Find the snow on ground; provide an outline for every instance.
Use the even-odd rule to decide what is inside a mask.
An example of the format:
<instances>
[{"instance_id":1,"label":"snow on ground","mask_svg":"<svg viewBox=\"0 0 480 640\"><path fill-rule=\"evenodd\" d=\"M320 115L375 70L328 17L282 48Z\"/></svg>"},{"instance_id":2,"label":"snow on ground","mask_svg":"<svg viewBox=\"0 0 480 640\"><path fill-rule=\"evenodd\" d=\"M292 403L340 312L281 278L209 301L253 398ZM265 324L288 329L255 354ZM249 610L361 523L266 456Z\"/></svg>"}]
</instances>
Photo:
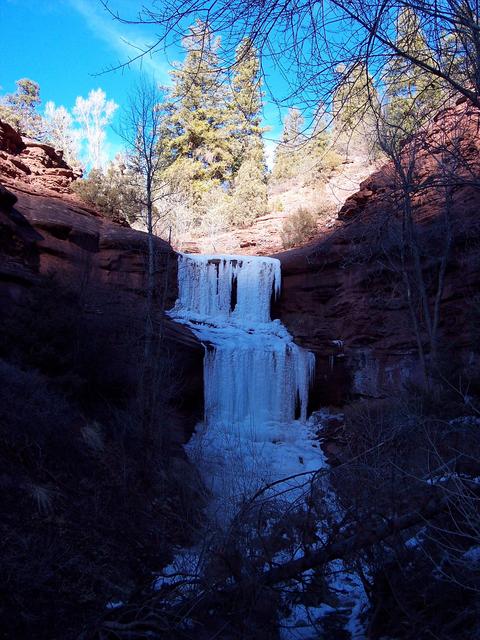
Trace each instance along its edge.
<instances>
[{"instance_id":1,"label":"snow on ground","mask_svg":"<svg viewBox=\"0 0 480 640\"><path fill-rule=\"evenodd\" d=\"M209 514L217 525L228 524L243 500L250 498L260 489L269 483L298 474L315 471L325 466L325 460L315 436L313 426L296 421L288 425L265 424L260 431L255 428L227 429L218 424L207 427L203 424L198 425L196 432L186 447L188 455L200 473L211 495ZM303 489L308 477L293 478L282 485L282 489L288 489L289 498L293 500Z\"/></svg>"},{"instance_id":2,"label":"snow on ground","mask_svg":"<svg viewBox=\"0 0 480 640\"><path fill-rule=\"evenodd\" d=\"M351 640L363 640L365 636L365 625L362 619L362 614L368 609L368 600L360 578L355 574L340 560L334 560L328 564L325 572L329 588L335 594L337 601L334 606L323 602L320 606L307 606L301 603L291 603L289 606L291 613L280 620L280 634L281 640L317 640L320 632L328 633L329 618L335 618L335 623L342 622L342 629L349 634ZM327 505L331 514L336 514L336 519L340 520L342 515L333 487L329 484L328 473L325 473L322 487L325 492L323 499ZM321 432L322 426L330 417L329 411L324 409L313 414L309 420L310 431ZM325 539L323 523L319 523L317 534L320 540ZM328 466L325 461L322 468L328 471ZM306 573L301 577L305 581Z\"/></svg>"}]
</instances>

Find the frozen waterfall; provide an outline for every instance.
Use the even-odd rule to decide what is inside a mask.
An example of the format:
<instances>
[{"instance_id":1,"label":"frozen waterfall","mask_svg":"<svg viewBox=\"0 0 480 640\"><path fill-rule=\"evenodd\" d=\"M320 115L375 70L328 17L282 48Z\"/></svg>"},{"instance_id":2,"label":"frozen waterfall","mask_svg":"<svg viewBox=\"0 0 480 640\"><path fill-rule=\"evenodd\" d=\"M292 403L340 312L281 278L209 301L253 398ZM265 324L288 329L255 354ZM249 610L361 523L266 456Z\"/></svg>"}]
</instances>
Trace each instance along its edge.
<instances>
[{"instance_id":1,"label":"frozen waterfall","mask_svg":"<svg viewBox=\"0 0 480 640\"><path fill-rule=\"evenodd\" d=\"M187 325L205 346L204 370L205 422L207 426L212 425L251 430L253 439L264 437L264 427L291 424L295 419L306 420L309 387L314 368L314 356L294 343L291 336L279 320L270 320L271 297L279 295L281 280L280 262L276 259L260 257L191 255L179 255L178 268L179 297L174 308L170 313L172 318Z\"/></svg>"},{"instance_id":2,"label":"frozen waterfall","mask_svg":"<svg viewBox=\"0 0 480 640\"><path fill-rule=\"evenodd\" d=\"M211 571L212 559L221 558L225 545L242 543L254 545L269 539L286 513L296 513L310 496L311 487L321 487L324 500L335 504L335 498L326 477L317 473L327 465L318 441L319 415L307 421L308 390L314 371L314 355L294 343L292 337L279 320L270 320L271 299L279 294L281 281L280 261L272 258L237 256L180 255L178 262L178 299L169 316L189 327L204 345L204 377L205 419L196 428L185 448L193 467L198 470L208 495L205 521L196 545L180 552L158 581L157 586L176 584L177 594L193 575L201 575L199 568ZM286 606L279 609L279 637L285 639L316 638L324 618L332 608L324 605L307 606L310 601L291 599L286 590L284 595ZM349 571L336 561L332 566L333 586L353 612L349 624L353 625L364 601L361 582L354 582ZM289 533L278 548L268 546L272 564L282 564L301 552L301 546L293 544ZM327 529L326 523L318 523L318 536L321 541ZM355 598L359 604L352 610L351 603ZM311 503L307 501L306 512L310 513ZM319 484L309 484L314 477Z\"/></svg>"}]
</instances>

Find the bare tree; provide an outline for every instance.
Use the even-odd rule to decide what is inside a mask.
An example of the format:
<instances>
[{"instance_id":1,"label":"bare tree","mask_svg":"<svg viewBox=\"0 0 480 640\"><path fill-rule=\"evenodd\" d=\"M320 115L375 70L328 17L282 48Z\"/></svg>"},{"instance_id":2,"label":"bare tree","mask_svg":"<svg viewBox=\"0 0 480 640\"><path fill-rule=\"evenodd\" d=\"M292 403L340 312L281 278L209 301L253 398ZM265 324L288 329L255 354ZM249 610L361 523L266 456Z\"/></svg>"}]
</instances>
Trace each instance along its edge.
<instances>
[{"instance_id":1,"label":"bare tree","mask_svg":"<svg viewBox=\"0 0 480 640\"><path fill-rule=\"evenodd\" d=\"M165 196L167 186L162 180L161 171L164 166L164 157L162 145L162 138L164 118L163 95L154 81L143 78L130 98L120 132L127 148L129 167L137 187L137 202L140 216L145 225L147 233L146 272L144 333L143 374L140 403L146 446L145 456L154 449L153 444L155 433L160 427L155 422L157 404L162 401L162 377L165 381L170 374L168 370L168 357L162 359L162 370L159 370L160 364L159 352L163 334L164 324L163 319L166 297L168 291L171 248L160 248L161 241L155 235L158 214L156 202ZM163 283L158 281L158 273L163 273Z\"/></svg>"},{"instance_id":2,"label":"bare tree","mask_svg":"<svg viewBox=\"0 0 480 640\"><path fill-rule=\"evenodd\" d=\"M88 99L78 96L72 111L81 128L83 136L86 140L87 144L87 148L88 164L90 168L100 169L105 160L102 154L102 146L105 140L105 127L110 123L115 112L118 106L113 100L107 100L105 92L101 89L89 91Z\"/></svg>"},{"instance_id":3,"label":"bare tree","mask_svg":"<svg viewBox=\"0 0 480 640\"><path fill-rule=\"evenodd\" d=\"M392 164L384 170L390 173L392 191L388 197L388 211L382 213L384 221L373 221L382 251L381 263L389 270L399 275L402 282L412 328L416 341L425 384L430 386L432 374L438 378L440 365L441 315L447 269L452 259L452 249L456 238L462 230L462 220L453 215L455 190L470 185L477 189L480 185L474 166L474 159L462 142L464 135L465 115L461 109L452 111L445 123L439 122L421 131L405 142L401 128L391 124L383 113L378 113L377 128L379 146ZM430 199L435 203L435 217L429 220L425 213L425 204Z\"/></svg>"},{"instance_id":4,"label":"bare tree","mask_svg":"<svg viewBox=\"0 0 480 640\"><path fill-rule=\"evenodd\" d=\"M260 54L265 54L264 65L274 66L286 88L281 98L270 89L271 96L281 102L312 108L321 100L327 103L338 85L337 66L363 62L372 78L382 80L382 71L392 57L398 56L441 81L452 91L468 98L476 105L480 106L480 31L478 0L443 0L433 3L428 0L389 0L366 3L362 0L308 0L303 3L294 0L245 3L241 0L202 0L194 4L179 0L163 5L156 3L144 6L137 15L130 17L117 11L114 3L102 0L105 7L116 19L126 23L155 24L159 30L157 39L138 53L136 58L153 54L179 42L183 34L182 26L199 17L210 31L222 35L223 64L227 69L233 67L235 47L247 36ZM414 11L432 54L429 58L413 53L407 44L397 43L395 24L399 14L405 7Z\"/></svg>"},{"instance_id":5,"label":"bare tree","mask_svg":"<svg viewBox=\"0 0 480 640\"><path fill-rule=\"evenodd\" d=\"M361 563L362 553L383 560L423 526L430 528L430 536L440 541L447 520L448 533L456 533L458 558L478 536L478 486L473 475L458 489L452 490L451 474L444 483L444 471L457 474L455 447L437 448L437 444L414 439L413 431L426 422L423 417L410 413L395 420L387 416L395 433L375 432L375 440L331 474L344 508L340 519L325 514L325 496L316 473L308 477L302 503L277 509L286 491L281 483L288 483L292 477L264 489L271 499L260 505L263 495L255 495L252 508L243 507L222 551L223 573L212 578L212 572L200 570L178 576L178 583L151 597L148 603L115 612L106 627L124 637L161 630L167 634L178 624L227 610L227 601L241 616L272 588L286 590L291 582L301 582L306 571L322 571L334 558ZM217 0L190 5L182 0L174 0L163 9L156 4L146 9L136 20L158 24L161 36L152 48L163 46L179 36L178 26L199 15L210 28L224 36L225 66L231 65L236 44L247 35L259 50L271 54L279 70L291 77L289 98L302 96L305 107L312 106L335 90L337 64L363 61L373 79L381 77L383 66L394 56L400 56L446 83L449 88L480 106L477 45L479 39L477 2L446 0L436 3L391 1L366 3L361 0L306 2L252 2ZM453 192L459 182L469 179L455 139L436 140L438 169L429 182L419 179L418 164L423 137L413 138L406 147L400 144L399 131L384 129L379 121L380 143L392 162L395 197L399 196L396 213L395 255L387 255L391 266L401 277L426 381L429 377L427 353L436 367L439 342L440 309L453 239L451 213ZM443 195L441 244L438 252L427 266L416 212L418 197L431 189L440 190ZM395 42L393 25L399 10L405 7L415 8L435 56L429 61L414 56ZM294 528L297 553L275 560L275 533L265 534L264 524L270 507L280 532L285 533L287 519L298 520ZM252 537L242 545L242 530L246 521ZM314 523L312 536L309 521L310 515ZM216 636L221 637L222 629L215 628ZM433 568L438 556L432 553ZM444 546L452 543L448 534ZM337 37L329 39L334 28Z\"/></svg>"},{"instance_id":6,"label":"bare tree","mask_svg":"<svg viewBox=\"0 0 480 640\"><path fill-rule=\"evenodd\" d=\"M160 171L163 166L162 143L162 133L164 114L162 107L163 95L154 81L143 78L130 98L128 106L122 122L121 134L126 144L129 156L128 161L138 184L138 202L139 212L147 231L147 264L145 336L145 360L150 362L153 346L154 316L153 303L155 290L156 258L155 236L156 214L156 203L159 197L161 188L158 183Z\"/></svg>"},{"instance_id":7,"label":"bare tree","mask_svg":"<svg viewBox=\"0 0 480 640\"><path fill-rule=\"evenodd\" d=\"M322 602L328 601L328 584L321 585L322 576L328 577L332 561L341 560L361 575L367 590L373 589L376 572L383 571L392 559L404 557L408 542L424 529L433 546L419 544L418 554L428 555L428 571L435 572L443 550L447 549L454 564L465 567L465 552L478 542L478 493L474 473L460 478L450 447L439 451L440 437L435 437L436 423L405 406L396 415L373 412L358 421L359 436L351 450L345 449L346 460L337 467L291 476L265 486L240 508L228 531L222 536L207 541L197 559L178 563L174 571L139 603L134 602L108 615L103 632L116 631L122 638L135 631L140 638L162 629L166 636L187 637L194 628L210 630L206 636L254 638L263 637L255 626L265 613L266 600L275 609L285 597L299 598L304 589ZM305 491L294 500L287 496L303 485ZM445 566L445 575L452 583L457 576ZM465 574L465 588L475 583ZM411 420L415 420L416 435L412 437ZM332 501L332 485L336 488L337 498ZM399 591L396 597L400 600L406 595ZM432 621L427 619L423 623L427 628ZM478 466L478 455L471 458ZM314 593L316 579L319 591ZM378 419L385 422L380 429ZM275 624L274 616L267 624Z\"/></svg>"}]
</instances>

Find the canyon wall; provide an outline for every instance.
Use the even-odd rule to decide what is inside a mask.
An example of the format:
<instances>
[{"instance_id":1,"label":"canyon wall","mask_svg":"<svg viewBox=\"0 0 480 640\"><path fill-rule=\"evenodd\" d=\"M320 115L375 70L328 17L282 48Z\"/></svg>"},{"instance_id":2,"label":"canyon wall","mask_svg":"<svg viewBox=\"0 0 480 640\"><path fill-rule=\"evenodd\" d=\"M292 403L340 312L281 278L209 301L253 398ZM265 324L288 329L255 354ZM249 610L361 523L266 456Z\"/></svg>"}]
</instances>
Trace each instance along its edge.
<instances>
[{"instance_id":1,"label":"canyon wall","mask_svg":"<svg viewBox=\"0 0 480 640\"><path fill-rule=\"evenodd\" d=\"M335 221L306 246L276 255L282 261L282 293L273 310L273 316L281 318L299 343L316 353L317 377L312 397L313 405L342 404L354 397L382 397L401 389L404 384L419 382L418 348L398 263L399 235L403 197L392 163L387 163L362 183L358 192L346 200ZM27 295L43 279L53 277L88 298L88 312L114 327L118 319L138 318L144 310L146 234L109 220L80 202L71 192L69 184L78 176L65 164L60 154L46 145L23 139L9 126L0 123L0 303L6 313L26 305ZM478 360L480 269L480 137L480 113L464 101L440 113L425 133L404 143L401 161L407 164L414 158L412 198L417 239L422 249L423 271L433 309L439 262L444 252L446 226L445 205L445 175L448 179L451 238L440 307L439 332L442 354L449 365L470 365ZM187 382L179 411L190 425L201 413L203 348L187 329L165 318L160 322L166 343L181 361L182 376ZM157 238L157 291L165 293L165 308L171 308L177 295L177 256L168 244ZM423 334L422 339L428 358L428 342Z\"/></svg>"},{"instance_id":2,"label":"canyon wall","mask_svg":"<svg viewBox=\"0 0 480 640\"><path fill-rule=\"evenodd\" d=\"M32 314L30 297L32 292L39 292L51 281L80 300L89 326L101 328L106 339L121 327L136 326L145 313L145 278L147 247L147 234L109 220L96 211L85 206L70 190L70 183L78 176L63 160L61 154L49 146L21 138L8 124L0 123L0 303L3 319ZM178 426L177 431L189 430L202 413L202 369L203 349L189 330L160 315L156 318L156 328L164 333L163 349L171 351L177 374L185 383L175 408L173 420ZM157 302L169 309L177 298L177 255L165 241L155 238ZM111 369L126 366L124 362L111 361Z\"/></svg>"},{"instance_id":3,"label":"canyon wall","mask_svg":"<svg viewBox=\"0 0 480 640\"><path fill-rule=\"evenodd\" d=\"M307 246L277 255L282 263L283 289L274 313L287 325L299 343L313 350L317 356L317 378L315 390L318 403L342 403L352 397L381 397L400 390L405 383L419 381L418 349L398 262L403 195L392 163L388 163L362 183L359 192L348 198L338 215L337 223ZM444 251L448 225L451 231L451 239L440 306L439 334L442 354L448 365L471 365L478 361L478 331L480 279L480 116L478 110L462 102L440 113L424 135L409 140L402 149L402 166L414 164L412 197L417 241L422 248L422 267L433 308L440 261ZM445 212L447 182L451 201L447 220ZM424 333L421 338L428 355L428 345Z\"/></svg>"}]
</instances>

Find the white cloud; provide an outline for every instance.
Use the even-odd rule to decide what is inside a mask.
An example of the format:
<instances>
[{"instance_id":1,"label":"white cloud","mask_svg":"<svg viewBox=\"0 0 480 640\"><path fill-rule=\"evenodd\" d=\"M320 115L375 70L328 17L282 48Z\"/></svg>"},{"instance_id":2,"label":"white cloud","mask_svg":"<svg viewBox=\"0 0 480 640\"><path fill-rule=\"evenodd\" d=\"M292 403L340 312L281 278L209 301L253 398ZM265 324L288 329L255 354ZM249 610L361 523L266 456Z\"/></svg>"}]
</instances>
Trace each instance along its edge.
<instances>
[{"instance_id":1,"label":"white cloud","mask_svg":"<svg viewBox=\"0 0 480 640\"><path fill-rule=\"evenodd\" d=\"M135 58L148 48L147 31L133 25L125 25L113 18L97 0L69 0L70 5L82 16L92 33L106 42L119 57L118 63L124 64ZM147 53L131 65L135 69L145 71L154 76L157 81L163 84L167 84L169 80L169 64L161 58L159 53L153 54ZM111 67L115 67L117 63L113 62L98 71L107 70Z\"/></svg>"}]
</instances>

